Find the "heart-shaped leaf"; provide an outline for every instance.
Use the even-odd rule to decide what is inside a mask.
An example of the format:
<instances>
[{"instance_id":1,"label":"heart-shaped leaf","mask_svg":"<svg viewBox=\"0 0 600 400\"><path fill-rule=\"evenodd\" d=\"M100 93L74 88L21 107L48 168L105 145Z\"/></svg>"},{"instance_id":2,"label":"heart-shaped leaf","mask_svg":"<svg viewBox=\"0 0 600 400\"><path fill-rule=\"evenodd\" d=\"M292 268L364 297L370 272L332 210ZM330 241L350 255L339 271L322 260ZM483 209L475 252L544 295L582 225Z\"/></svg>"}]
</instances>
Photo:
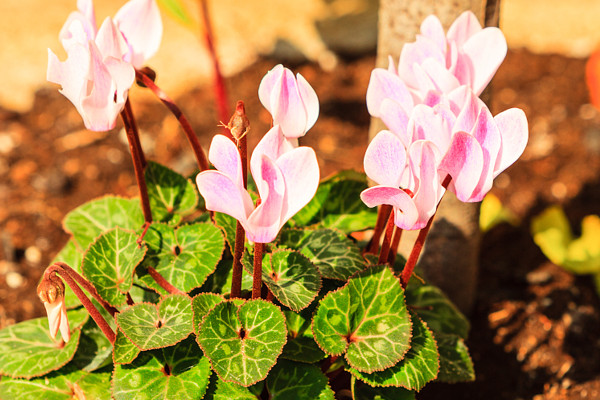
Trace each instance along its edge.
<instances>
[{"instance_id":1,"label":"heart-shaped leaf","mask_svg":"<svg viewBox=\"0 0 600 400\"><path fill-rule=\"evenodd\" d=\"M148 350L171 346L185 339L192 331L193 312L190 298L186 295L174 294L165 297L157 304L142 303L134 305L117 314L117 324L130 341L142 350Z\"/></svg>"},{"instance_id":2,"label":"heart-shaped leaf","mask_svg":"<svg viewBox=\"0 0 600 400\"><path fill-rule=\"evenodd\" d=\"M311 325L312 307L305 310L301 313L297 313L292 311L284 311L288 333L288 339L282 353L281 357L290 360L308 363L314 363L323 359L326 355L318 346L314 340Z\"/></svg>"},{"instance_id":3,"label":"heart-shaped leaf","mask_svg":"<svg viewBox=\"0 0 600 400\"><path fill-rule=\"evenodd\" d=\"M265 254L262 267L262 280L277 299L285 306L295 311L299 311L309 306L310 304L318 294L321 287L321 277L318 270L310 260L299 252L288 250L276 250L271 254ZM253 273L253 257L246 252L244 259L244 264L251 276Z\"/></svg>"},{"instance_id":4,"label":"heart-shaped leaf","mask_svg":"<svg viewBox=\"0 0 600 400\"><path fill-rule=\"evenodd\" d=\"M127 300L126 295L129 291L133 282L133 274L137 265L143 260L147 248L138 246L137 239L137 234L123 230L118 227L102 234L91 244L86 252L83 260L82 269L85 276L96 288L100 296L110 304L116 307L123 305Z\"/></svg>"},{"instance_id":5,"label":"heart-shaped leaf","mask_svg":"<svg viewBox=\"0 0 600 400\"><path fill-rule=\"evenodd\" d=\"M148 195L154 221L159 221L173 223L180 223L181 217L190 213L194 210L198 200L196 192L191 182L176 172L155 162L149 161L145 170L145 175L148 191Z\"/></svg>"},{"instance_id":6,"label":"heart-shaped leaf","mask_svg":"<svg viewBox=\"0 0 600 400\"><path fill-rule=\"evenodd\" d=\"M377 216L377 209L369 209L360 199L360 193L368 187L365 175L350 171L343 171L332 177L321 182L313 199L293 217L292 223L302 227L318 223L321 227L338 229L346 233L367 229L374 226Z\"/></svg>"},{"instance_id":7,"label":"heart-shaped leaf","mask_svg":"<svg viewBox=\"0 0 600 400\"><path fill-rule=\"evenodd\" d=\"M222 213L215 212L214 215L215 225L221 228L225 236L225 238L232 254L234 253L235 241L236 230L237 224L237 220L229 215Z\"/></svg>"},{"instance_id":8,"label":"heart-shaped leaf","mask_svg":"<svg viewBox=\"0 0 600 400\"><path fill-rule=\"evenodd\" d=\"M266 384L270 399L275 400L287 400L291 398L299 400L334 400L334 393L328 383L328 379L317 366L299 363L287 360L280 360L267 377Z\"/></svg>"},{"instance_id":9,"label":"heart-shaped leaf","mask_svg":"<svg viewBox=\"0 0 600 400\"><path fill-rule=\"evenodd\" d=\"M171 284L185 293L201 286L210 274L214 272L224 249L224 239L219 229L210 223L197 223L181 226L176 229L167 225L160 224L152 224L148 230L144 239L149 249L144 265L153 267ZM162 290L149 275L144 275L140 278L147 285L158 290Z\"/></svg>"},{"instance_id":10,"label":"heart-shaped leaf","mask_svg":"<svg viewBox=\"0 0 600 400\"><path fill-rule=\"evenodd\" d=\"M419 285L415 282L411 282L406 291L406 302L416 310L419 317L423 319L434 333L456 334L463 338L467 337L470 327L467 319L439 288L431 285Z\"/></svg>"},{"instance_id":11,"label":"heart-shaped leaf","mask_svg":"<svg viewBox=\"0 0 600 400\"><path fill-rule=\"evenodd\" d=\"M197 340L205 355L210 359L214 370L223 380L237 383L247 387L265 378L269 371L275 363L286 341L286 332L285 319L280 309L276 306L263 300L258 299L248 301L238 306L232 301L225 301L218 304L205 316L198 332Z\"/></svg>"},{"instance_id":12,"label":"heart-shaped leaf","mask_svg":"<svg viewBox=\"0 0 600 400\"><path fill-rule=\"evenodd\" d=\"M353 376L352 381L354 395L353 400L415 400L415 392L403 388L393 387L372 387L357 380Z\"/></svg>"},{"instance_id":13,"label":"heart-shaped leaf","mask_svg":"<svg viewBox=\"0 0 600 400\"><path fill-rule=\"evenodd\" d=\"M120 329L117 329L115 342L113 346L113 362L116 364L128 364L132 362L140 353L140 349L131 342L123 333Z\"/></svg>"},{"instance_id":14,"label":"heart-shaped leaf","mask_svg":"<svg viewBox=\"0 0 600 400\"><path fill-rule=\"evenodd\" d=\"M310 259L317 267L324 278L340 280L346 280L355 273L362 270L367 266L366 262L362 256L360 250L356 244L349 239L342 233L338 231L330 229L286 229L281 232L278 245L282 247L294 249L299 251Z\"/></svg>"},{"instance_id":15,"label":"heart-shaped leaf","mask_svg":"<svg viewBox=\"0 0 600 400\"><path fill-rule=\"evenodd\" d=\"M139 230L144 223L144 219L138 199L128 199L112 196L107 196L90 201L80 206L68 213L63 221L64 229L68 232L72 234L76 243L82 251L86 250L89 245L101 234L117 226L123 229L130 230Z\"/></svg>"},{"instance_id":16,"label":"heart-shaped leaf","mask_svg":"<svg viewBox=\"0 0 600 400\"><path fill-rule=\"evenodd\" d=\"M475 374L473 364L466 346L463 339L455 335L437 334L436 335L440 358L440 370L438 380L451 383L471 381L475 380Z\"/></svg>"},{"instance_id":17,"label":"heart-shaped leaf","mask_svg":"<svg viewBox=\"0 0 600 400\"><path fill-rule=\"evenodd\" d=\"M372 386L390 386L403 387L407 389L419 391L425 384L437 378L439 367L438 350L432 333L416 314L411 312L411 316L413 329L410 348L402 360L395 365L382 371L377 371L369 374L360 372L352 368L349 370L353 375Z\"/></svg>"},{"instance_id":18,"label":"heart-shaped leaf","mask_svg":"<svg viewBox=\"0 0 600 400\"><path fill-rule=\"evenodd\" d=\"M264 387L264 381L259 382L249 387L245 387L235 383L222 381L217 375L215 387L213 393L207 393L206 400L259 400Z\"/></svg>"},{"instance_id":19,"label":"heart-shaped leaf","mask_svg":"<svg viewBox=\"0 0 600 400\"><path fill-rule=\"evenodd\" d=\"M91 372L110 364L113 347L111 343L98 326L92 319L89 319L83 327L77 351L71 362L72 365L87 372Z\"/></svg>"},{"instance_id":20,"label":"heart-shaped leaf","mask_svg":"<svg viewBox=\"0 0 600 400\"><path fill-rule=\"evenodd\" d=\"M65 343L59 335L55 340L50 337L47 317L39 318L25 321L0 330L0 374L15 377L29 378L43 375L60 368L72 359L77 349L81 332L81 326L87 321L88 315L85 309L67 311L67 317L70 323L71 335L69 342Z\"/></svg>"},{"instance_id":21,"label":"heart-shaped leaf","mask_svg":"<svg viewBox=\"0 0 600 400\"><path fill-rule=\"evenodd\" d=\"M371 267L353 276L344 287L328 294L322 299L314 316L312 326L315 339L321 349L331 355L340 355L345 352L345 358L351 366L359 371L368 373L385 369L397 363L404 355L408 349L411 335L411 320L404 301L404 291L399 281L390 268L384 265Z\"/></svg>"},{"instance_id":22,"label":"heart-shaped leaf","mask_svg":"<svg viewBox=\"0 0 600 400\"><path fill-rule=\"evenodd\" d=\"M110 391L110 372L96 372L92 373L76 369L77 368L67 366L60 370L49 374L45 376L29 380L21 379L13 379L5 377L0 381L0 397L4 400L72 400L82 394L86 399L103 400L110 400L111 396Z\"/></svg>"},{"instance_id":23,"label":"heart-shaped leaf","mask_svg":"<svg viewBox=\"0 0 600 400\"><path fill-rule=\"evenodd\" d=\"M194 340L190 338L174 346L142 353L139 357L130 364L124 365L115 365L113 380L113 392L115 400L145 399L164 400L178 399L195 400L202 399L206 391L211 373L208 359L204 357Z\"/></svg>"},{"instance_id":24,"label":"heart-shaped leaf","mask_svg":"<svg viewBox=\"0 0 600 400\"><path fill-rule=\"evenodd\" d=\"M81 274L81 266L83 259L83 252L79 249L77 247L73 239L70 239L54 259L51 264L58 262L62 262L68 265L78 273ZM65 290L65 304L67 309L70 309L79 306L81 303L72 290Z\"/></svg>"}]
</instances>

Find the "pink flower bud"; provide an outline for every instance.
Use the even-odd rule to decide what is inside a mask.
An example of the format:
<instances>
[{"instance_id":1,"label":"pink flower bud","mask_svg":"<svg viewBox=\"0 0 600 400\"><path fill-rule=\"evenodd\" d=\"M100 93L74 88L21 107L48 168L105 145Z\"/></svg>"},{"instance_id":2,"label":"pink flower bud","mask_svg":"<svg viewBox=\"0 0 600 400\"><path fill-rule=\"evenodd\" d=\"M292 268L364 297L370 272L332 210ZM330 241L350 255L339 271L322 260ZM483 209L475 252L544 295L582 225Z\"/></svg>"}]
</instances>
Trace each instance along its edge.
<instances>
[{"instance_id":1,"label":"pink flower bud","mask_svg":"<svg viewBox=\"0 0 600 400\"><path fill-rule=\"evenodd\" d=\"M53 273L47 277L43 278L37 289L38 296L43 303L46 309L48 318L50 335L54 339L60 329L63 340L67 343L70 339L70 331L64 299L65 288L64 284L60 278Z\"/></svg>"}]
</instances>

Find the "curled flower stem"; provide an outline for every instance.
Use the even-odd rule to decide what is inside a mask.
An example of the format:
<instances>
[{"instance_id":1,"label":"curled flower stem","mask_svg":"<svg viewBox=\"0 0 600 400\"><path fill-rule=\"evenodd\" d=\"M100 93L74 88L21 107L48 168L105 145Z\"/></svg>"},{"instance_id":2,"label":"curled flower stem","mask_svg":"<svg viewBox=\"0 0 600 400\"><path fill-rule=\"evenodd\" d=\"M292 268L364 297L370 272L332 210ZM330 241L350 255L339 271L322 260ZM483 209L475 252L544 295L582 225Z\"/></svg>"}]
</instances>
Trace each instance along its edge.
<instances>
[{"instance_id":1,"label":"curled flower stem","mask_svg":"<svg viewBox=\"0 0 600 400\"><path fill-rule=\"evenodd\" d=\"M388 261L391 266L393 266L394 265L400 242L401 236L402 238L403 229L399 228L400 227L395 227L390 248L392 250L389 252Z\"/></svg>"},{"instance_id":2,"label":"curled flower stem","mask_svg":"<svg viewBox=\"0 0 600 400\"><path fill-rule=\"evenodd\" d=\"M365 253L372 254L376 254L378 251L380 238L383 233L386 223L391 213L392 209L392 205L383 205L379 207L377 219L372 238L367 246Z\"/></svg>"},{"instance_id":3,"label":"curled flower stem","mask_svg":"<svg viewBox=\"0 0 600 400\"><path fill-rule=\"evenodd\" d=\"M422 250L424 243L432 224L434 218L437 212L437 207L435 213L433 214L424 228L420 230L412 250L406 263L401 275L401 282L403 287L406 288L406 287L418 260ZM450 175L447 175L442 184L443 188L447 188L451 180ZM438 205L439 208L439 202Z\"/></svg>"},{"instance_id":4,"label":"curled flower stem","mask_svg":"<svg viewBox=\"0 0 600 400\"><path fill-rule=\"evenodd\" d=\"M208 9L208 0L200 0L200 8L201 18L204 24L205 30L205 42L212 60L214 75L214 85L219 117L221 121L225 121L229 115L227 93L225 88L224 79L220 68L220 64L216 52L214 44L212 26Z\"/></svg>"},{"instance_id":5,"label":"curled flower stem","mask_svg":"<svg viewBox=\"0 0 600 400\"><path fill-rule=\"evenodd\" d=\"M129 100L128 98L125 109L120 113L124 123L133 163L136 179L140 193L140 199L145 221L147 223L152 223L152 217L146 183L144 173L144 167L142 161L144 159L143 152L139 143L139 137L136 125L134 121L133 115L131 112L131 108L127 106Z\"/></svg>"},{"instance_id":6,"label":"curled flower stem","mask_svg":"<svg viewBox=\"0 0 600 400\"><path fill-rule=\"evenodd\" d=\"M381 250L378 261L378 264L383 264L388 262L388 257L392 240L392 235L394 231L394 218L393 213L389 215L386 227L384 239L381 248Z\"/></svg>"},{"instance_id":7,"label":"curled flower stem","mask_svg":"<svg viewBox=\"0 0 600 400\"><path fill-rule=\"evenodd\" d=\"M255 243L254 248L253 278L252 299L256 299L261 297L262 281L262 261L264 249L264 243Z\"/></svg>"},{"instance_id":8,"label":"curled flower stem","mask_svg":"<svg viewBox=\"0 0 600 400\"><path fill-rule=\"evenodd\" d=\"M44 275L44 279L48 279L53 274L59 274L66 282L94 320L112 345L114 344L116 336L114 332L102 315L77 284L71 275L71 273L78 275L74 270L64 263L55 263L46 269ZM97 293L94 288L93 291L88 291L96 298ZM99 300L104 307L105 301L98 296L97 300Z\"/></svg>"},{"instance_id":9,"label":"curled flower stem","mask_svg":"<svg viewBox=\"0 0 600 400\"><path fill-rule=\"evenodd\" d=\"M197 160L200 171L208 170L209 166L208 160L191 125L185 116L179 108L154 82L151 78L142 71L136 69L136 78L140 81L154 93L173 114L177 119L181 126L191 146Z\"/></svg>"},{"instance_id":10,"label":"curled flower stem","mask_svg":"<svg viewBox=\"0 0 600 400\"><path fill-rule=\"evenodd\" d=\"M155 281L159 286L171 294L185 294L184 292L178 289L169 282L157 271L151 267L147 268L149 274Z\"/></svg>"}]
</instances>

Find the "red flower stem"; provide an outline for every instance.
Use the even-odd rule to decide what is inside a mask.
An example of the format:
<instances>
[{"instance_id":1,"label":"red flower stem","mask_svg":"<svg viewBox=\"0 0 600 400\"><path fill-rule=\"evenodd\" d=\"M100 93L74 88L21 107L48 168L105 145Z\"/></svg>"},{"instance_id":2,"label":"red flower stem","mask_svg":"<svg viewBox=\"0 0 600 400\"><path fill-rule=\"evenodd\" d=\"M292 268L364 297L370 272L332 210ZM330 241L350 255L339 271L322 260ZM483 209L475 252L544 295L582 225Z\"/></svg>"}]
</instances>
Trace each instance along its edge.
<instances>
[{"instance_id":1,"label":"red flower stem","mask_svg":"<svg viewBox=\"0 0 600 400\"><path fill-rule=\"evenodd\" d=\"M149 274L155 281L159 286L171 294L186 294L180 290L175 287L169 282L157 271L151 267L147 268Z\"/></svg>"},{"instance_id":2,"label":"red flower stem","mask_svg":"<svg viewBox=\"0 0 600 400\"><path fill-rule=\"evenodd\" d=\"M379 248L379 244L380 238L384 230L385 225L387 221L392 210L392 205L383 205L379 207L377 219L372 238L367 247L365 253L374 254L378 252Z\"/></svg>"},{"instance_id":3,"label":"red flower stem","mask_svg":"<svg viewBox=\"0 0 600 400\"><path fill-rule=\"evenodd\" d=\"M142 164L143 153L139 144L139 136L135 125L132 121L134 116L127 113L127 106L121 113L121 114L125 127L133 163L136 179L140 193L140 200L144 217L146 223L152 223L152 217L144 173L144 168Z\"/></svg>"},{"instance_id":4,"label":"red flower stem","mask_svg":"<svg viewBox=\"0 0 600 400\"><path fill-rule=\"evenodd\" d=\"M97 324L112 345L114 344L116 336L114 332L102 315L89 299L64 267L63 263L56 263L47 268L44 274L44 279L48 279L53 274L59 274L65 281Z\"/></svg>"},{"instance_id":5,"label":"red flower stem","mask_svg":"<svg viewBox=\"0 0 600 400\"><path fill-rule=\"evenodd\" d=\"M88 281L77 272L65 263L61 262L56 262L51 266L61 268L72 278L89 293L95 299L100 303L111 316L114 316L118 311L118 310L106 302L98 293L95 287Z\"/></svg>"},{"instance_id":6,"label":"red flower stem","mask_svg":"<svg viewBox=\"0 0 600 400\"><path fill-rule=\"evenodd\" d=\"M225 121L229 115L227 93L225 88L224 79L220 68L220 64L216 52L214 44L214 37L208 7L207 0L200 0L200 8L201 18L205 27L205 32L204 39L213 63L214 79L214 86L219 118L221 121Z\"/></svg>"},{"instance_id":7,"label":"red flower stem","mask_svg":"<svg viewBox=\"0 0 600 400\"><path fill-rule=\"evenodd\" d=\"M236 144L240 156L242 167L243 187L247 189L247 140L246 135L249 128L249 122L245 112L244 102L238 101L236 105L236 110L233 116L231 117L227 126L231 136ZM234 257L232 269L232 273L231 298L237 298L241 296L242 274L243 276L242 258L245 241L245 231L239 220L236 225L236 233L234 249Z\"/></svg>"},{"instance_id":8,"label":"red flower stem","mask_svg":"<svg viewBox=\"0 0 600 400\"><path fill-rule=\"evenodd\" d=\"M433 220L437 212L437 207L436 210L429 220L425 227L421 229L414 244L408 259L402 272L401 277L401 282L403 287L406 288L406 287L418 260L424 245L425 240L431 227ZM447 175L442 184L443 188L447 188L451 180L450 175ZM439 208L439 202L438 205Z\"/></svg>"},{"instance_id":9,"label":"red flower stem","mask_svg":"<svg viewBox=\"0 0 600 400\"><path fill-rule=\"evenodd\" d=\"M261 297L262 279L262 260L264 249L264 243L255 243L254 248L253 278L252 299L256 299Z\"/></svg>"},{"instance_id":10,"label":"red flower stem","mask_svg":"<svg viewBox=\"0 0 600 400\"><path fill-rule=\"evenodd\" d=\"M393 214L390 214L387 223L384 239L382 244L380 253L378 261L378 264L383 264L388 262L388 257L392 240L392 235L395 227L394 222L394 218Z\"/></svg>"},{"instance_id":11,"label":"red flower stem","mask_svg":"<svg viewBox=\"0 0 600 400\"><path fill-rule=\"evenodd\" d=\"M274 298L274 296L273 292L269 289L267 287L267 293L266 300L270 302L272 302Z\"/></svg>"},{"instance_id":12,"label":"red flower stem","mask_svg":"<svg viewBox=\"0 0 600 400\"><path fill-rule=\"evenodd\" d=\"M400 227L395 227L391 245L390 248L391 250L388 257L388 261L391 266L393 266L394 265L400 242L401 236L402 238L403 229L399 228Z\"/></svg>"},{"instance_id":13,"label":"red flower stem","mask_svg":"<svg viewBox=\"0 0 600 400\"><path fill-rule=\"evenodd\" d=\"M136 148L140 158L142 167L144 169L146 168L147 162L144 155L139 136L139 131L137 125L129 99L126 99L124 111L128 118L130 124L132 128L135 133L134 139Z\"/></svg>"},{"instance_id":14,"label":"red flower stem","mask_svg":"<svg viewBox=\"0 0 600 400\"><path fill-rule=\"evenodd\" d=\"M185 134L191 146L197 160L200 171L208 170L209 166L208 160L196 135L191 125L188 120L179 108L154 82L153 80L142 71L136 69L136 78L152 91L159 99L172 113L177 119Z\"/></svg>"}]
</instances>

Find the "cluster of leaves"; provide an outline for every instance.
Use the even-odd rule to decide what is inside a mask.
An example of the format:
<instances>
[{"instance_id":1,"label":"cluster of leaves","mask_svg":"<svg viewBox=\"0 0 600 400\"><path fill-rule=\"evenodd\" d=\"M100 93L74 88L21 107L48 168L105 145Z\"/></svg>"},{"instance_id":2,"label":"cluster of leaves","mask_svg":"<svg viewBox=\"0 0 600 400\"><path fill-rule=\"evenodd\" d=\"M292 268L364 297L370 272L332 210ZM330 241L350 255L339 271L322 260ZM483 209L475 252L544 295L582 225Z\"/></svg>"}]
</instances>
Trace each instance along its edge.
<instances>
[{"instance_id":1,"label":"cluster of leaves","mask_svg":"<svg viewBox=\"0 0 600 400\"><path fill-rule=\"evenodd\" d=\"M67 263L88 279L96 288L103 299L118 310L114 318L99 307L117 336L113 346L68 289L66 298L72 340L51 339L45 317L23 322L0 330L0 399L134 399L141 398L164 399L256 399L265 398L332 399L340 381L350 381L353 399L414 399L416 392L430 381L458 382L474 379L473 367L464 341L468 331L468 322L436 287L413 280L405 292L396 274L403 268L400 260L392 268L362 256L359 244L348 235L373 226L377 215L360 201L359 193L366 187L365 177L354 173L341 173L321 183L315 198L285 226L277 240L269 245L263 259L263 281L274 297L272 301L229 299L235 220L225 215L203 212L193 183L160 164L149 163L146 174L154 220L140 243L144 219L137 200L108 196L84 204L66 215L63 226L73 236L55 260ZM148 274L151 266L183 293L167 293ZM243 257L244 273L243 294L251 287L252 255L248 248Z\"/></svg>"},{"instance_id":2,"label":"cluster of leaves","mask_svg":"<svg viewBox=\"0 0 600 400\"><path fill-rule=\"evenodd\" d=\"M562 208L558 206L551 206L532 220L531 230L535 242L552 262L575 274L593 274L597 290L600 296L600 248L599 244L600 236L600 217L596 215L589 215L583 218L581 225L581 236L576 238L572 231L568 220Z\"/></svg>"}]
</instances>

